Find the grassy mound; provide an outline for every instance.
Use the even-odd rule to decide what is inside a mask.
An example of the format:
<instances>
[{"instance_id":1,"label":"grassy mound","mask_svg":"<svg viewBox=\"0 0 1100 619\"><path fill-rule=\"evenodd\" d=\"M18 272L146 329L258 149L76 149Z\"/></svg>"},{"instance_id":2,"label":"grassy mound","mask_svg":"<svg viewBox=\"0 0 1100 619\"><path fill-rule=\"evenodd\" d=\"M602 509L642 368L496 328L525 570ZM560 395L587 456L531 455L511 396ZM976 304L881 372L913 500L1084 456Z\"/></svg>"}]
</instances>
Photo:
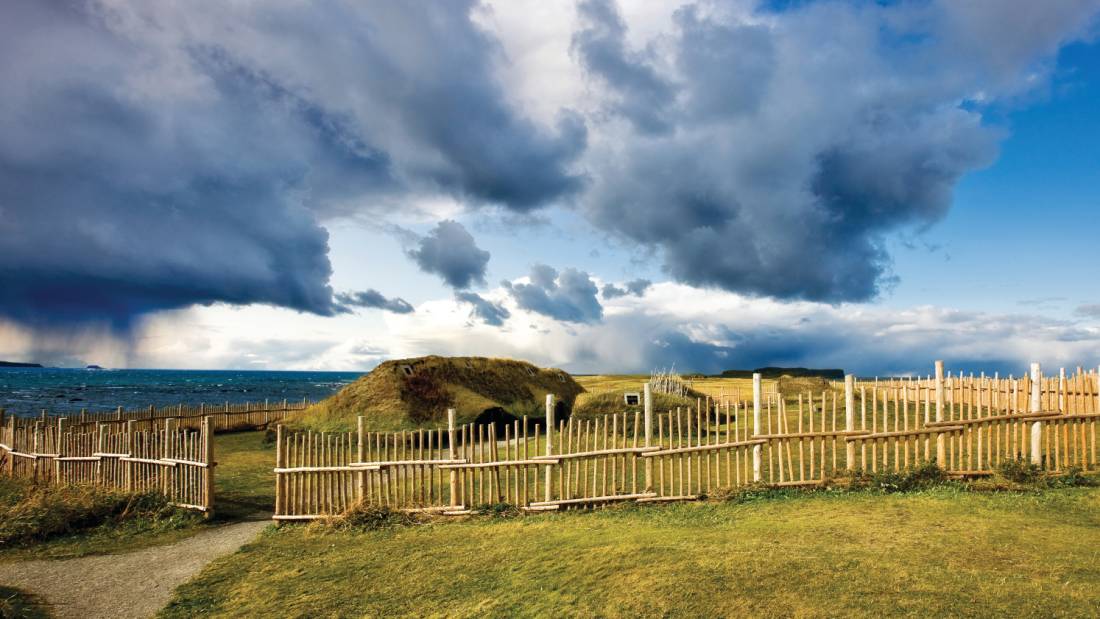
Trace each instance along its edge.
<instances>
[{"instance_id":1,"label":"grassy mound","mask_svg":"<svg viewBox=\"0 0 1100 619\"><path fill-rule=\"evenodd\" d=\"M573 416L580 419L591 419L610 414L620 414L625 411L631 414L636 411L643 411L643 405L641 401L636 405L626 405L624 396L627 391L641 393L640 388L636 390L620 390L597 393L583 393L578 396L573 411ZM666 412L680 407L694 410L696 406L696 398L656 393L653 396L655 412L660 413Z\"/></svg>"},{"instance_id":2,"label":"grassy mound","mask_svg":"<svg viewBox=\"0 0 1100 619\"><path fill-rule=\"evenodd\" d=\"M559 411L572 410L575 399L584 389L565 372L557 369L541 369L524 361L476 357L428 357L387 361L328 399L310 408L299 418L297 425L318 430L333 431L353 429L358 415L365 416L368 429L378 431L439 427L446 424L446 408L456 408L458 424L501 418L501 413L517 417L525 415L540 419L544 414L545 396L551 392L562 405Z\"/></svg>"}]
</instances>

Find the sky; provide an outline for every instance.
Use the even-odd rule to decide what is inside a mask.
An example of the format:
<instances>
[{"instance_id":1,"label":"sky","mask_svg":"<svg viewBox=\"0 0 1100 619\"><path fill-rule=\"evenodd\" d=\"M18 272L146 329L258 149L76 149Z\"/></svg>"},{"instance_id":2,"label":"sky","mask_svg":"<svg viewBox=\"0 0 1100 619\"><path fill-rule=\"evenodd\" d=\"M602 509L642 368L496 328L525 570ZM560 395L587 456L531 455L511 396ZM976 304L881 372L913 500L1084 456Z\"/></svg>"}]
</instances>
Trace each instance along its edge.
<instances>
[{"instance_id":1,"label":"sky","mask_svg":"<svg viewBox=\"0 0 1100 619\"><path fill-rule=\"evenodd\" d=\"M429 354L507 356L577 372L719 371L773 365L841 368L862 374L927 373L937 358L955 370L1021 373L1028 363L1094 367L1100 362L1100 291L1093 268L1100 257L1100 0L851 1L459 0L444 2L384 1L147 3L134 0L7 1L0 15L0 359L66 366L366 370L387 359Z\"/></svg>"}]
</instances>

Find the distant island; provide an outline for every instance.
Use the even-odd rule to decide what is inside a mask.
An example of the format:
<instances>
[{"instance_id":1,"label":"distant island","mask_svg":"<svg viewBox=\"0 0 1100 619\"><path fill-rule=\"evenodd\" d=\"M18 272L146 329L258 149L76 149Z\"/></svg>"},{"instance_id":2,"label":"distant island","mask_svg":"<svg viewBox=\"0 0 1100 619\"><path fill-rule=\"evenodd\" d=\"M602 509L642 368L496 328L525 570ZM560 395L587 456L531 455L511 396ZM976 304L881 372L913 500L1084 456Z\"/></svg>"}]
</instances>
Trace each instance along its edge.
<instances>
[{"instance_id":1,"label":"distant island","mask_svg":"<svg viewBox=\"0 0 1100 619\"><path fill-rule=\"evenodd\" d=\"M104 368L98 365L92 364L88 365L87 365L85 369L90 370L103 370Z\"/></svg>"},{"instance_id":2,"label":"distant island","mask_svg":"<svg viewBox=\"0 0 1100 619\"><path fill-rule=\"evenodd\" d=\"M720 376L730 378L751 378L753 373L760 373L765 379L778 378L785 375L792 377L820 377L828 379L844 380L844 371L840 369L814 369L799 367L764 367L753 370L738 370L734 369L723 371Z\"/></svg>"},{"instance_id":3,"label":"distant island","mask_svg":"<svg viewBox=\"0 0 1100 619\"><path fill-rule=\"evenodd\" d=\"M44 366L38 363L12 362L8 361L0 361L0 367L6 367L29 368L40 368Z\"/></svg>"}]
</instances>

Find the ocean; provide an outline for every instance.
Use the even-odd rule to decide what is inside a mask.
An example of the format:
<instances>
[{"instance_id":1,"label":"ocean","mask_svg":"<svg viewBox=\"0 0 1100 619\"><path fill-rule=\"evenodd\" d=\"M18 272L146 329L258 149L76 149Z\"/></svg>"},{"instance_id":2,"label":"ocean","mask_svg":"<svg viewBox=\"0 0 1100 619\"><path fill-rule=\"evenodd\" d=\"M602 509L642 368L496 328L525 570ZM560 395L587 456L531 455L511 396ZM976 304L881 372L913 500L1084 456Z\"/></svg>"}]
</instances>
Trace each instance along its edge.
<instances>
[{"instance_id":1,"label":"ocean","mask_svg":"<svg viewBox=\"0 0 1100 619\"><path fill-rule=\"evenodd\" d=\"M324 399L363 374L359 372L256 371L224 370L159 370L115 369L99 370L44 368L0 368L0 408L18 415L34 415L44 409L51 413L78 413L82 408L92 412L112 410L119 406L129 409L142 407L200 403L215 404L281 400Z\"/></svg>"}]
</instances>

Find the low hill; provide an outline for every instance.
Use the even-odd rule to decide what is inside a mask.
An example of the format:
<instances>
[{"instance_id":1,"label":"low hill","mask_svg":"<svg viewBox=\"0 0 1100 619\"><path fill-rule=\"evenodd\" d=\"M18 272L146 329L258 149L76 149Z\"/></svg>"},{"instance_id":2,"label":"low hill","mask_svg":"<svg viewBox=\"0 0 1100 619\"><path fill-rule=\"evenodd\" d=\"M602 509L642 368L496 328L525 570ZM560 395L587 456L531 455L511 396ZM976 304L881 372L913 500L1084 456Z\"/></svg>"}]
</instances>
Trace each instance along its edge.
<instances>
[{"instance_id":1,"label":"low hill","mask_svg":"<svg viewBox=\"0 0 1100 619\"><path fill-rule=\"evenodd\" d=\"M608 391L600 393L584 393L578 396L573 412L574 416L579 419L594 419L610 414L644 412L644 403L639 399L637 403L627 404L625 398L626 393L641 393L641 388L634 390L624 390ZM697 404L697 397L706 397L692 393L691 397L657 393L653 393L654 407L654 412L660 414L680 408L694 411Z\"/></svg>"},{"instance_id":2,"label":"low hill","mask_svg":"<svg viewBox=\"0 0 1100 619\"><path fill-rule=\"evenodd\" d=\"M351 430L355 425L357 415L364 415L369 431L382 431L419 428L438 428L446 425L446 408L455 408L458 423L505 421L525 415L537 419L543 419L545 396L553 392L558 402L558 416L571 412L576 396L585 390L567 373L558 369L542 369L524 361L477 357L448 357L430 356L387 361L332 396L307 410L301 417L301 424L318 430Z\"/></svg>"},{"instance_id":3,"label":"low hill","mask_svg":"<svg viewBox=\"0 0 1100 619\"><path fill-rule=\"evenodd\" d=\"M775 379L785 376L798 378L805 377L818 377L833 380L844 380L844 373L843 369L816 369L800 367L773 367L769 366L750 370L744 370L732 369L723 371L720 376L731 378L752 378L753 373L760 373L764 379Z\"/></svg>"}]
</instances>

